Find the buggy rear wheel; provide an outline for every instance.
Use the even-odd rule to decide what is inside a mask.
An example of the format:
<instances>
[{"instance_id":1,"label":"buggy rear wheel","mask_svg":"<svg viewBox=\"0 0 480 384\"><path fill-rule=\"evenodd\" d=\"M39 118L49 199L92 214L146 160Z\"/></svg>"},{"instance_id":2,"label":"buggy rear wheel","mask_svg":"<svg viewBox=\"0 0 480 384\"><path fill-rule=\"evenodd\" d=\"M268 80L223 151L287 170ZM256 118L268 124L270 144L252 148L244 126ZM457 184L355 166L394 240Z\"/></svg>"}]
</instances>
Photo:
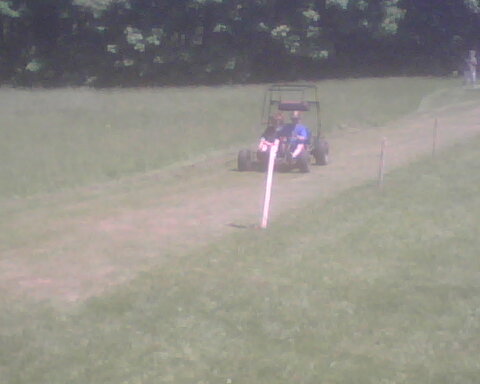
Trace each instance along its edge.
<instances>
[{"instance_id":1,"label":"buggy rear wheel","mask_svg":"<svg viewBox=\"0 0 480 384\"><path fill-rule=\"evenodd\" d=\"M314 156L316 163L316 165L327 165L329 162L329 146L328 142L324 139L320 137L316 137L314 143L314 147L312 151L312 155Z\"/></svg>"},{"instance_id":2,"label":"buggy rear wheel","mask_svg":"<svg viewBox=\"0 0 480 384\"><path fill-rule=\"evenodd\" d=\"M263 152L258 150L256 154L258 165L257 167L259 171L266 171L268 168L269 159L270 153L269 151Z\"/></svg>"},{"instance_id":3,"label":"buggy rear wheel","mask_svg":"<svg viewBox=\"0 0 480 384\"><path fill-rule=\"evenodd\" d=\"M299 171L303 173L307 173L310 171L309 160L309 156L307 152L306 151L302 151L297 158L296 165L298 167Z\"/></svg>"}]
</instances>

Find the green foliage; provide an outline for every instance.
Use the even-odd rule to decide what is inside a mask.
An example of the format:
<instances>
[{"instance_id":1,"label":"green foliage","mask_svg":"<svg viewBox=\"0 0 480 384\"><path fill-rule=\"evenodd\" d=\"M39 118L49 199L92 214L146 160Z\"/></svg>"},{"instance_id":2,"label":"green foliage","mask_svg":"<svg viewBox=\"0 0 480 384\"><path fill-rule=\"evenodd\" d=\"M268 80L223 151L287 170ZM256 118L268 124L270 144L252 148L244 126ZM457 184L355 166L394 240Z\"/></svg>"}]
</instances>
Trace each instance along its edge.
<instances>
[{"instance_id":1,"label":"green foliage","mask_svg":"<svg viewBox=\"0 0 480 384\"><path fill-rule=\"evenodd\" d=\"M34 59L28 63L25 68L28 71L32 72L36 72L40 71L43 67L43 63L37 59Z\"/></svg>"},{"instance_id":2,"label":"green foliage","mask_svg":"<svg viewBox=\"0 0 480 384\"><path fill-rule=\"evenodd\" d=\"M475 13L480 13L480 1L478 0L465 0L465 5L471 10Z\"/></svg>"},{"instance_id":3,"label":"green foliage","mask_svg":"<svg viewBox=\"0 0 480 384\"><path fill-rule=\"evenodd\" d=\"M9 17L16 18L20 17L20 12L13 9L12 10L12 6L11 1L7 1L4 0L0 1L0 15Z\"/></svg>"},{"instance_id":4,"label":"green foliage","mask_svg":"<svg viewBox=\"0 0 480 384\"><path fill-rule=\"evenodd\" d=\"M397 4L398 4L398 0L391 0L386 2L383 19L381 25L381 30L386 34L395 34L397 31L399 22L404 18L406 11L399 8Z\"/></svg>"},{"instance_id":5,"label":"green foliage","mask_svg":"<svg viewBox=\"0 0 480 384\"><path fill-rule=\"evenodd\" d=\"M346 10L349 4L349 1L351 0L326 0L326 3L328 7L338 7L343 9Z\"/></svg>"},{"instance_id":6,"label":"green foliage","mask_svg":"<svg viewBox=\"0 0 480 384\"><path fill-rule=\"evenodd\" d=\"M242 82L282 80L346 74L402 74L408 69L415 73L426 68L451 72L465 50L471 48L480 32L478 0L454 0L447 2L416 2L412 0L300 0L293 2L282 1L220 0L184 0L178 1L116 0L4 1L0 2L1 44L4 52L2 77L4 81L24 85L91 84L91 79L95 79L94 85L140 85ZM30 71L32 61L43 62L43 67ZM422 60L435 62L436 67L419 66Z\"/></svg>"},{"instance_id":7,"label":"green foliage","mask_svg":"<svg viewBox=\"0 0 480 384\"><path fill-rule=\"evenodd\" d=\"M130 0L73 0L73 4L93 11L97 14L99 14L107 9L113 5L120 4L124 6L128 6Z\"/></svg>"}]
</instances>

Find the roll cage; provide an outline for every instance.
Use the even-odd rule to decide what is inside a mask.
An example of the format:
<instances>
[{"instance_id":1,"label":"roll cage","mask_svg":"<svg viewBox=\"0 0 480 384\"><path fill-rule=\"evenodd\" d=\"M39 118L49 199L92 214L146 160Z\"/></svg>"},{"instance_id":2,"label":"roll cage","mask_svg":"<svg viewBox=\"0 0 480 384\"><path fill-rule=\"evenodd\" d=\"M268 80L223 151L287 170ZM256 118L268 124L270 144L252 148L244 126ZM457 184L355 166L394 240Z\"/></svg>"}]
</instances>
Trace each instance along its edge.
<instances>
[{"instance_id":1,"label":"roll cage","mask_svg":"<svg viewBox=\"0 0 480 384\"><path fill-rule=\"evenodd\" d=\"M313 110L314 114L313 115L315 122L313 127L316 131L316 137L320 136L321 131L320 106L317 86L313 84L307 84L296 83L292 84L275 84L271 86L266 90L263 102L262 113L262 125L267 125L269 118L274 112L275 107L277 111L300 111L304 112Z\"/></svg>"}]
</instances>

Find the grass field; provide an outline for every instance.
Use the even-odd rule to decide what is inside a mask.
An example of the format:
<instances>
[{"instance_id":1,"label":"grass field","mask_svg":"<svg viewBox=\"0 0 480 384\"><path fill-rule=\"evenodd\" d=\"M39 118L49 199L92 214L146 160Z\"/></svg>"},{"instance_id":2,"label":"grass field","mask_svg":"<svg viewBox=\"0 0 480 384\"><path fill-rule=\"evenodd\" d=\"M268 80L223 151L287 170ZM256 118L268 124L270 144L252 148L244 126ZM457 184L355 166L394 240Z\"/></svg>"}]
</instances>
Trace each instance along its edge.
<instances>
[{"instance_id":1,"label":"grass field","mask_svg":"<svg viewBox=\"0 0 480 384\"><path fill-rule=\"evenodd\" d=\"M0 384L217 383L289 383L476 384L480 375L480 268L478 231L480 212L480 137L388 173L381 193L372 180L329 197L306 202L274 218L266 232L247 227L214 238L190 252L179 252L173 245L167 258L159 254L141 273L134 269L145 253L160 253L160 245L139 230L124 243L109 244L110 236L83 228L110 219L109 224L128 224L129 214L152 220L146 213L160 211L170 201L181 206L181 183L175 184L175 173L139 181L125 177L247 142L259 117L250 113L257 105L254 94L261 99L263 86L243 87L97 92L84 89L41 91L1 90L0 139L0 226L0 265L20 269L31 262L38 271L58 268L58 256L88 271L115 263L130 265L135 277L76 302L38 298L34 293L9 287L0 295ZM418 108L425 110L474 97L454 86L453 80L429 79L341 80L321 83L324 124L330 132L353 126L355 132L338 141L346 145L363 133L355 128L380 125ZM194 167L182 170L193 189L210 191L214 164L195 174ZM192 152L166 151L180 142L169 131L180 120L186 137L199 134L198 141L184 142ZM317 182L327 182L330 166L306 175L283 175L301 183L315 175ZM95 183L99 186L70 194L57 193L59 189ZM241 184L261 175L229 173L230 178ZM212 103L222 105L215 120L212 114ZM114 186L101 182L122 177L122 182ZM408 128L403 124L392 124L392 129ZM157 138L161 142L162 154L157 154ZM446 129L446 119L440 120L440 127ZM57 233L68 238L55 240ZM51 191L46 196L30 196Z\"/></svg>"},{"instance_id":2,"label":"grass field","mask_svg":"<svg viewBox=\"0 0 480 384\"><path fill-rule=\"evenodd\" d=\"M477 383L480 376L480 309L479 260L480 174L470 171L480 168L479 140L457 147L433 160L424 160L389 174L385 191L382 195L369 184L350 190L324 204L313 204L289 214L276 221L267 232L247 230L144 274L110 294L92 299L77 307L54 308L47 302L1 298L0 323L0 375L2 383L322 383Z\"/></svg>"},{"instance_id":3,"label":"grass field","mask_svg":"<svg viewBox=\"0 0 480 384\"><path fill-rule=\"evenodd\" d=\"M212 152L237 147L256 140L260 131L261 110L265 86L254 86L205 88L176 88L100 91L84 89L38 90L33 91L23 90L0 89L0 198L22 197L51 192L70 187L81 186L154 170L181 161L191 161ZM323 126L326 132L345 126L379 125L417 109L426 95L458 86L458 80L430 78L395 78L391 79L377 79L330 81L318 83L320 95ZM435 97L428 105L438 103Z\"/></svg>"}]
</instances>

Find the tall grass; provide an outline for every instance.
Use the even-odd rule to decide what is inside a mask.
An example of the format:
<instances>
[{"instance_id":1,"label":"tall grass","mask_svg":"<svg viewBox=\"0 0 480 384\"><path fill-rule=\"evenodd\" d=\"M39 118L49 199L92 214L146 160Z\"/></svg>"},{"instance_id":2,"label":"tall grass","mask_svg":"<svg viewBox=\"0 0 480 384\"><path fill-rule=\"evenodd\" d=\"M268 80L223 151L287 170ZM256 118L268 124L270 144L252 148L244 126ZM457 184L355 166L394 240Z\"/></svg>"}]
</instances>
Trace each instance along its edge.
<instances>
[{"instance_id":1,"label":"tall grass","mask_svg":"<svg viewBox=\"0 0 480 384\"><path fill-rule=\"evenodd\" d=\"M54 191L63 188L89 184L158 169L179 161L190 161L198 156L255 141L260 131L261 110L265 85L228 87L172 88L100 91L88 89L32 90L0 89L0 198L19 197ZM450 88L457 84L448 79L406 78L376 79L327 81L318 83L320 95L323 128L328 132L345 125L379 125L415 110L424 96L438 89Z\"/></svg>"},{"instance_id":2,"label":"tall grass","mask_svg":"<svg viewBox=\"0 0 480 384\"><path fill-rule=\"evenodd\" d=\"M83 89L70 90L34 91L3 90L0 94L3 110L0 126L0 196L27 195L39 192L52 191L62 187L79 185L111 179L130 174L152 170L176 161L188 159L193 156L231 145L233 136L238 140L246 140L252 131L253 118L247 118L256 101L244 95L246 89L227 88L221 89L173 89L127 90L106 92ZM249 90L255 92L255 86Z\"/></svg>"},{"instance_id":3,"label":"tall grass","mask_svg":"<svg viewBox=\"0 0 480 384\"><path fill-rule=\"evenodd\" d=\"M419 162L389 174L383 195L369 184L348 191L326 203L317 203L291 213L273 223L268 231L247 230L213 244L202 251L170 262L108 295L96 298L73 310L54 309L47 303L11 302L3 296L0 314L0 374L6 383L226 383L477 383L480 375L480 287L478 281L480 240L477 231L480 214L480 173L470 171L480 167L479 138L467 145L456 147L433 160Z\"/></svg>"}]
</instances>

